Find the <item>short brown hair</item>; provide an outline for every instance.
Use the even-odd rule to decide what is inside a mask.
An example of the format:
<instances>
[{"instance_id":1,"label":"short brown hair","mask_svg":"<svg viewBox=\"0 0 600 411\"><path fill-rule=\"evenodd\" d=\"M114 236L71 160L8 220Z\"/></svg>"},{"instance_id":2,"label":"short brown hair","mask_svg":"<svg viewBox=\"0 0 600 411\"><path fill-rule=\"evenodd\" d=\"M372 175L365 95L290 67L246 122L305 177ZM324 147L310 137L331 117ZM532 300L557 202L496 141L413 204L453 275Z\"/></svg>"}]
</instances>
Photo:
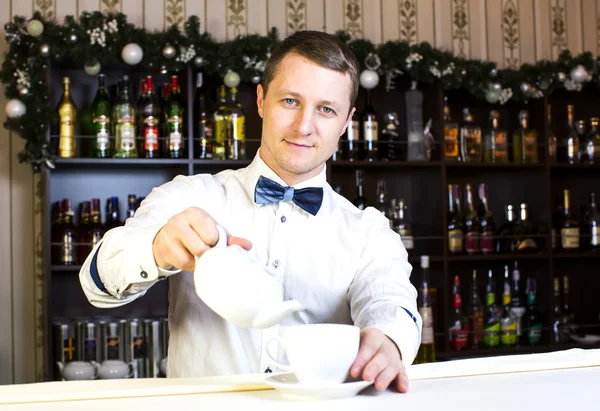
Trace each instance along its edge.
<instances>
[{"instance_id":1,"label":"short brown hair","mask_svg":"<svg viewBox=\"0 0 600 411\"><path fill-rule=\"evenodd\" d=\"M283 40L273 51L265 66L264 74L262 83L265 97L267 92L269 84L274 78L277 72L278 66L285 56L291 53L295 53L325 68L330 69L345 74L349 74L352 82L349 113L354 105L358 94L359 80L359 64L354 54L350 49L341 39L334 35L319 31L305 30L301 30L294 33Z\"/></svg>"}]
</instances>

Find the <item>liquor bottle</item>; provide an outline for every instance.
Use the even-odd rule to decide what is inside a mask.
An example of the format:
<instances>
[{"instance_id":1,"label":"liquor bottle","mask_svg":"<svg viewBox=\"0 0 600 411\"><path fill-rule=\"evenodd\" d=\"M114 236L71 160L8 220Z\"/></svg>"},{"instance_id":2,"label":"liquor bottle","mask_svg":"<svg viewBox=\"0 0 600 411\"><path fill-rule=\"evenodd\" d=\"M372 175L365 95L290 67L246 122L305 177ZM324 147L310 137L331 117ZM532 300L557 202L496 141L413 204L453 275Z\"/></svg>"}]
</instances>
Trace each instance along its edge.
<instances>
[{"instance_id":1,"label":"liquor bottle","mask_svg":"<svg viewBox=\"0 0 600 411\"><path fill-rule=\"evenodd\" d=\"M80 214L78 227L78 236L80 240L78 247L78 255L80 258L80 264L84 261L91 250L84 240L88 231L89 231L91 224L91 201L84 201L80 203Z\"/></svg>"},{"instance_id":2,"label":"liquor bottle","mask_svg":"<svg viewBox=\"0 0 600 411\"><path fill-rule=\"evenodd\" d=\"M527 110L521 110L519 114L519 120L521 127L513 132L513 163L538 163L538 149L537 144L538 138L536 130L529 127L529 114Z\"/></svg>"},{"instance_id":3,"label":"liquor bottle","mask_svg":"<svg viewBox=\"0 0 600 411\"><path fill-rule=\"evenodd\" d=\"M495 226L492 213L488 207L487 190L487 185L482 182L479 186L480 207L479 218L481 229L481 244L480 249L483 254L488 254L492 253L496 250L495 239Z\"/></svg>"},{"instance_id":4,"label":"liquor bottle","mask_svg":"<svg viewBox=\"0 0 600 411\"><path fill-rule=\"evenodd\" d=\"M548 158L551 163L556 163L557 159L557 150L558 144L556 135L554 132L551 121L551 106L549 103L547 106L548 117L547 115L547 124L546 128L548 135Z\"/></svg>"},{"instance_id":5,"label":"liquor bottle","mask_svg":"<svg viewBox=\"0 0 600 411\"><path fill-rule=\"evenodd\" d=\"M460 140L461 160L465 162L482 162L482 137L481 128L473 123L473 117L468 108L463 108L463 123L460 128Z\"/></svg>"},{"instance_id":6,"label":"liquor bottle","mask_svg":"<svg viewBox=\"0 0 600 411\"><path fill-rule=\"evenodd\" d=\"M51 226L51 258L52 264L60 264L59 260L60 254L61 230L63 219L64 214L62 201L58 201L53 204L53 218Z\"/></svg>"},{"instance_id":7,"label":"liquor bottle","mask_svg":"<svg viewBox=\"0 0 600 411\"><path fill-rule=\"evenodd\" d=\"M58 156L64 158L70 158L75 157L77 152L76 141L77 108L71 96L70 81L70 77L63 77L63 93L58 105L57 110L59 126L59 145Z\"/></svg>"},{"instance_id":8,"label":"liquor bottle","mask_svg":"<svg viewBox=\"0 0 600 411\"><path fill-rule=\"evenodd\" d=\"M586 212L585 221L586 232L585 243L585 248L593 250L597 250L600 249L600 215L598 214L597 205L595 199L595 194L593 191L590 195L590 204Z\"/></svg>"},{"instance_id":9,"label":"liquor bottle","mask_svg":"<svg viewBox=\"0 0 600 411\"><path fill-rule=\"evenodd\" d=\"M483 343L486 348L493 348L498 346L500 341L500 324L497 315L497 308L495 300L496 298L496 289L495 282L492 276L492 271L491 268L488 272L488 281L486 287L486 304L484 322L484 338Z\"/></svg>"},{"instance_id":10,"label":"liquor bottle","mask_svg":"<svg viewBox=\"0 0 600 411\"><path fill-rule=\"evenodd\" d=\"M412 230L412 226L406 217L406 209L407 207L404 199L398 199L396 209L397 218L394 218L394 225L393 230L397 232L400 236L402 242L406 250L410 253L414 248L414 239Z\"/></svg>"},{"instance_id":11,"label":"liquor bottle","mask_svg":"<svg viewBox=\"0 0 600 411\"><path fill-rule=\"evenodd\" d=\"M371 93L368 89L366 92L366 104L361 114L361 121L362 125L361 129L362 133L361 139L364 145L364 159L371 162L378 160L378 144L379 128L376 113L371 102Z\"/></svg>"},{"instance_id":12,"label":"liquor bottle","mask_svg":"<svg viewBox=\"0 0 600 411\"><path fill-rule=\"evenodd\" d=\"M484 309L479 295L476 270L473 270L473 275L471 287L471 308L470 319L472 332L471 347L474 349L480 348L483 343L484 333Z\"/></svg>"},{"instance_id":13,"label":"liquor bottle","mask_svg":"<svg viewBox=\"0 0 600 411\"><path fill-rule=\"evenodd\" d=\"M356 170L356 178L357 196L353 202L356 207L360 210L364 210L368 205L366 198L364 196L364 190L363 186L364 182L364 170Z\"/></svg>"},{"instance_id":14,"label":"liquor bottle","mask_svg":"<svg viewBox=\"0 0 600 411\"><path fill-rule=\"evenodd\" d=\"M203 72L197 73L195 105L195 111L197 118L195 139L197 139L195 151L198 153L195 157L202 159L213 159L213 123L212 118L209 114L210 110L203 89Z\"/></svg>"},{"instance_id":15,"label":"liquor bottle","mask_svg":"<svg viewBox=\"0 0 600 411\"><path fill-rule=\"evenodd\" d=\"M112 106L106 90L106 76L103 74L98 74L98 88L91 107L93 138L92 151L91 156L97 158L110 158L112 155L112 150L110 138Z\"/></svg>"},{"instance_id":16,"label":"liquor bottle","mask_svg":"<svg viewBox=\"0 0 600 411\"><path fill-rule=\"evenodd\" d=\"M560 287L560 279L556 276L553 281L554 299L554 304L552 316L552 339L553 343L560 344L564 343L566 341L565 337L566 333L565 328L565 319L561 308Z\"/></svg>"},{"instance_id":17,"label":"liquor bottle","mask_svg":"<svg viewBox=\"0 0 600 411\"><path fill-rule=\"evenodd\" d=\"M516 260L512 272L511 304L510 310L516 321L517 326L516 335L517 343L523 342L524 331L523 330L523 319L526 309L526 303L521 295L520 280L520 271Z\"/></svg>"},{"instance_id":18,"label":"liquor bottle","mask_svg":"<svg viewBox=\"0 0 600 411\"><path fill-rule=\"evenodd\" d=\"M561 194L556 194L555 198L555 202L556 206L552 214L551 244L552 250L560 249L561 247L560 234L564 212L562 205Z\"/></svg>"},{"instance_id":19,"label":"liquor bottle","mask_svg":"<svg viewBox=\"0 0 600 411\"><path fill-rule=\"evenodd\" d=\"M120 218L119 204L118 197L114 196L107 199L106 204L106 229L109 230L113 228L118 227L122 225Z\"/></svg>"},{"instance_id":20,"label":"liquor bottle","mask_svg":"<svg viewBox=\"0 0 600 411\"><path fill-rule=\"evenodd\" d=\"M489 163L509 163L508 148L508 136L506 130L499 128L499 112L493 109L490 113L490 126L485 135L483 143L484 158L484 162Z\"/></svg>"},{"instance_id":21,"label":"liquor bottle","mask_svg":"<svg viewBox=\"0 0 600 411\"><path fill-rule=\"evenodd\" d=\"M567 342L570 338L570 327L573 321L574 313L570 311L569 298L569 276L565 275L563 278L563 305L562 309L563 317L563 329L562 327L563 335L563 340Z\"/></svg>"},{"instance_id":22,"label":"liquor bottle","mask_svg":"<svg viewBox=\"0 0 600 411\"><path fill-rule=\"evenodd\" d=\"M535 229L528 217L528 209L527 204L523 203L520 206L520 219L517 223L515 229L513 243L513 250L519 252L533 252L538 251L538 246L535 240Z\"/></svg>"},{"instance_id":23,"label":"liquor bottle","mask_svg":"<svg viewBox=\"0 0 600 411\"><path fill-rule=\"evenodd\" d=\"M450 113L450 108L447 101L447 97L445 97L444 108L444 158L448 161L459 161L459 128L458 124L452 121Z\"/></svg>"},{"instance_id":24,"label":"liquor bottle","mask_svg":"<svg viewBox=\"0 0 600 411\"><path fill-rule=\"evenodd\" d=\"M63 200L63 220L60 231L59 264L66 265L70 265L79 264L77 244L79 239L79 234L74 222L74 213L71 204L71 199L67 198Z\"/></svg>"},{"instance_id":25,"label":"liquor bottle","mask_svg":"<svg viewBox=\"0 0 600 411\"><path fill-rule=\"evenodd\" d=\"M161 114L158 102L155 96L153 79L150 75L146 77L144 85L145 95L140 101L139 112L139 123L138 130L141 136L142 150L146 158L156 158L160 157L160 147L159 143L160 125L160 118Z\"/></svg>"},{"instance_id":26,"label":"liquor bottle","mask_svg":"<svg viewBox=\"0 0 600 411\"><path fill-rule=\"evenodd\" d=\"M452 254L458 254L463 252L464 244L464 219L460 209L460 186L451 184L448 187L449 200L448 219L448 251Z\"/></svg>"},{"instance_id":27,"label":"liquor bottle","mask_svg":"<svg viewBox=\"0 0 600 411\"><path fill-rule=\"evenodd\" d=\"M426 146L422 120L423 116L422 108L423 102L423 92L417 88L417 81L412 81L410 89L405 92L406 113L407 133L407 139L408 143L407 152L407 161L422 161L426 160Z\"/></svg>"},{"instance_id":28,"label":"liquor bottle","mask_svg":"<svg viewBox=\"0 0 600 411\"><path fill-rule=\"evenodd\" d=\"M540 342L542 335L542 319L536 308L536 280L533 278L529 278L527 282L527 287L526 291L527 295L527 310L524 322L524 333L530 345L536 345Z\"/></svg>"},{"instance_id":29,"label":"liquor bottle","mask_svg":"<svg viewBox=\"0 0 600 411\"><path fill-rule=\"evenodd\" d=\"M561 161L566 163L573 164L579 163L580 157L579 136L575 128L574 121L574 105L567 105L567 121L563 143Z\"/></svg>"},{"instance_id":30,"label":"liquor bottle","mask_svg":"<svg viewBox=\"0 0 600 411\"><path fill-rule=\"evenodd\" d=\"M141 196L137 198L136 206L136 210L140 207L142 203L145 198L145 196Z\"/></svg>"},{"instance_id":31,"label":"liquor bottle","mask_svg":"<svg viewBox=\"0 0 600 411\"><path fill-rule=\"evenodd\" d=\"M502 346L514 346L517 342L517 322L512 312L512 308L511 285L509 275L509 270L508 265L505 265L504 270L503 299L503 309L500 321L500 341Z\"/></svg>"},{"instance_id":32,"label":"liquor bottle","mask_svg":"<svg viewBox=\"0 0 600 411\"><path fill-rule=\"evenodd\" d=\"M225 142L227 131L227 120L229 116L229 111L230 109L227 103L226 94L226 89L224 85L221 85L219 93L219 98L217 104L217 108L213 115L214 129L214 137L215 139L213 148L214 154L213 158L221 160L225 159Z\"/></svg>"},{"instance_id":33,"label":"liquor bottle","mask_svg":"<svg viewBox=\"0 0 600 411\"><path fill-rule=\"evenodd\" d=\"M399 121L396 112L390 112L385 114L385 121L384 126L381 132L381 140L379 144L379 150L381 159L391 161L397 161L401 159L400 154L400 139L398 130L399 126Z\"/></svg>"},{"instance_id":34,"label":"liquor bottle","mask_svg":"<svg viewBox=\"0 0 600 411\"><path fill-rule=\"evenodd\" d=\"M422 325L421 344L418 351L415 363L420 363L435 362L434 319L432 308L432 302L430 296L430 279L429 256L421 256L421 286L419 289L418 311L422 319Z\"/></svg>"},{"instance_id":35,"label":"liquor bottle","mask_svg":"<svg viewBox=\"0 0 600 411\"><path fill-rule=\"evenodd\" d=\"M245 126L245 116L242 105L239 102L237 98L238 93L237 88L233 87L230 92L229 99L230 114L227 120L231 125L232 129L230 143L226 148L226 159L241 160L246 158Z\"/></svg>"},{"instance_id":36,"label":"liquor bottle","mask_svg":"<svg viewBox=\"0 0 600 411\"><path fill-rule=\"evenodd\" d=\"M137 207L137 199L135 194L129 194L128 197L128 205L126 221L129 218L133 218Z\"/></svg>"},{"instance_id":37,"label":"liquor bottle","mask_svg":"<svg viewBox=\"0 0 600 411\"><path fill-rule=\"evenodd\" d=\"M165 151L170 158L183 158L185 154L184 125L184 107L180 100L180 92L178 78L175 74L171 78L171 88L169 100L167 104L165 112L166 118L166 135L165 133L166 142Z\"/></svg>"},{"instance_id":38,"label":"liquor bottle","mask_svg":"<svg viewBox=\"0 0 600 411\"><path fill-rule=\"evenodd\" d=\"M88 254L98 244L104 235L106 231L105 227L102 223L101 219L100 198L93 198L91 204L91 223L87 232L84 242L88 245Z\"/></svg>"},{"instance_id":39,"label":"liquor bottle","mask_svg":"<svg viewBox=\"0 0 600 411\"><path fill-rule=\"evenodd\" d=\"M563 192L563 216L560 229L561 247L564 251L569 251L578 250L580 245L580 229L579 224L571 210L570 205L570 199L569 190L565 189Z\"/></svg>"},{"instance_id":40,"label":"liquor bottle","mask_svg":"<svg viewBox=\"0 0 600 411\"><path fill-rule=\"evenodd\" d=\"M385 217L392 218L392 215L389 215L388 207L387 202L387 188L385 180L381 178L378 178L377 183L376 196L377 198L376 203L376 207Z\"/></svg>"},{"instance_id":41,"label":"liquor bottle","mask_svg":"<svg viewBox=\"0 0 600 411\"><path fill-rule=\"evenodd\" d=\"M359 117L356 111L352 114L352 118L347 127L343 136L343 145L342 143L343 151L343 157L349 161L355 161L360 159L360 124Z\"/></svg>"},{"instance_id":42,"label":"liquor bottle","mask_svg":"<svg viewBox=\"0 0 600 411\"><path fill-rule=\"evenodd\" d=\"M590 129L586 137L584 144L585 146L583 151L582 162L589 164L593 164L599 160L600 160L600 140L599 119L598 117L594 117L590 119Z\"/></svg>"},{"instance_id":43,"label":"liquor bottle","mask_svg":"<svg viewBox=\"0 0 600 411\"><path fill-rule=\"evenodd\" d=\"M474 206L472 192L470 184L466 184L465 193L466 191L466 211L464 227L465 227L465 251L469 254L476 254L480 252L481 240L481 225Z\"/></svg>"},{"instance_id":44,"label":"liquor bottle","mask_svg":"<svg viewBox=\"0 0 600 411\"><path fill-rule=\"evenodd\" d=\"M129 93L128 76L124 76L121 84L119 96L113 110L113 120L115 127L115 158L137 158L138 154L136 144L136 113L135 108L131 101Z\"/></svg>"},{"instance_id":45,"label":"liquor bottle","mask_svg":"<svg viewBox=\"0 0 600 411\"><path fill-rule=\"evenodd\" d=\"M450 315L449 322L450 326L449 333L449 341L450 349L454 351L459 351L467 347L469 339L470 328L468 318L463 314L462 304L462 300L460 282L458 275L455 275L453 289L452 293L453 297L453 310Z\"/></svg>"},{"instance_id":46,"label":"liquor bottle","mask_svg":"<svg viewBox=\"0 0 600 411\"><path fill-rule=\"evenodd\" d=\"M496 238L496 251L499 253L509 253L514 251L514 236L516 225L516 219L514 207L511 205L506 205L505 208L506 217L506 221L502 224L498 230Z\"/></svg>"}]
</instances>

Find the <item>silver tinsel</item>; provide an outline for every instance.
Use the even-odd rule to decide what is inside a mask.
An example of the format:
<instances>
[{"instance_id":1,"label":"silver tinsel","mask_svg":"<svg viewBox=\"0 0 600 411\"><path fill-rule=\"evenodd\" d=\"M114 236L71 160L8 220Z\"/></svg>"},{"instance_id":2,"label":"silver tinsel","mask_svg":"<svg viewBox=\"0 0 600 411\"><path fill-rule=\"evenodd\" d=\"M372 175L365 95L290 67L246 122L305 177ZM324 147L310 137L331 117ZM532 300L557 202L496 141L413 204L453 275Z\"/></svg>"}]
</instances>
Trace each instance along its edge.
<instances>
[{"instance_id":1,"label":"silver tinsel","mask_svg":"<svg viewBox=\"0 0 600 411\"><path fill-rule=\"evenodd\" d=\"M168 45L163 48L162 53L163 57L164 57L167 59L171 59L175 57L176 55L176 51L174 47L170 45Z\"/></svg>"},{"instance_id":2,"label":"silver tinsel","mask_svg":"<svg viewBox=\"0 0 600 411\"><path fill-rule=\"evenodd\" d=\"M204 63L204 58L201 56L196 56L194 59L194 64L197 68L201 67Z\"/></svg>"},{"instance_id":3,"label":"silver tinsel","mask_svg":"<svg viewBox=\"0 0 600 411\"><path fill-rule=\"evenodd\" d=\"M76 34L75 33L71 33L68 37L67 39L69 43L74 44L78 41L78 38Z\"/></svg>"},{"instance_id":4,"label":"silver tinsel","mask_svg":"<svg viewBox=\"0 0 600 411\"><path fill-rule=\"evenodd\" d=\"M49 56L50 54L50 48L48 44L41 44L39 50L41 55L45 57Z\"/></svg>"}]
</instances>

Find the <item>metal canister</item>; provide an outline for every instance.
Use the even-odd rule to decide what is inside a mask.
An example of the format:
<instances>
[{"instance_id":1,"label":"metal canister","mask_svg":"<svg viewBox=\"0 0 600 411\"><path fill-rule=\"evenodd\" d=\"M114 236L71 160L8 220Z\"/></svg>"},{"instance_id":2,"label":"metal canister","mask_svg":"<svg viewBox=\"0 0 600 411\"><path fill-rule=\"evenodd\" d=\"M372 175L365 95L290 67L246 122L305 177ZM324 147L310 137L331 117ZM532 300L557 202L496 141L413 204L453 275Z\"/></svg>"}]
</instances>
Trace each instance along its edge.
<instances>
[{"instance_id":1,"label":"metal canister","mask_svg":"<svg viewBox=\"0 0 600 411\"><path fill-rule=\"evenodd\" d=\"M144 323L138 319L132 319L124 323L124 342L123 342L125 362L132 363L134 373L132 378L143 378L147 377L146 360L147 356L146 352L147 345L144 330Z\"/></svg>"},{"instance_id":2,"label":"metal canister","mask_svg":"<svg viewBox=\"0 0 600 411\"><path fill-rule=\"evenodd\" d=\"M77 360L77 351L76 328L74 324L60 321L55 321L53 324L53 334L55 351L54 352L55 361L54 365L55 373L55 379L58 380L62 379L57 363L60 362L64 364L68 362Z\"/></svg>"},{"instance_id":3,"label":"metal canister","mask_svg":"<svg viewBox=\"0 0 600 411\"><path fill-rule=\"evenodd\" d=\"M122 327L120 321L116 320L111 320L109 321L102 321L100 322L102 329L101 333L102 335L102 351L101 360L124 360L121 340L122 332Z\"/></svg>"},{"instance_id":4,"label":"metal canister","mask_svg":"<svg viewBox=\"0 0 600 411\"><path fill-rule=\"evenodd\" d=\"M100 348L100 338L97 325L94 322L87 320L77 322L78 357L79 361L94 361L99 362L101 357Z\"/></svg>"},{"instance_id":5,"label":"metal canister","mask_svg":"<svg viewBox=\"0 0 600 411\"><path fill-rule=\"evenodd\" d=\"M163 358L168 356L168 350L170 334L169 329L169 325L168 318L166 317L161 320L162 325L163 345Z\"/></svg>"},{"instance_id":6,"label":"metal canister","mask_svg":"<svg viewBox=\"0 0 600 411\"><path fill-rule=\"evenodd\" d=\"M163 342L163 333L161 321L154 319L144 319L145 333L147 340L147 354L146 363L147 377L152 378L156 378L160 377L160 361L162 360L164 351Z\"/></svg>"}]
</instances>

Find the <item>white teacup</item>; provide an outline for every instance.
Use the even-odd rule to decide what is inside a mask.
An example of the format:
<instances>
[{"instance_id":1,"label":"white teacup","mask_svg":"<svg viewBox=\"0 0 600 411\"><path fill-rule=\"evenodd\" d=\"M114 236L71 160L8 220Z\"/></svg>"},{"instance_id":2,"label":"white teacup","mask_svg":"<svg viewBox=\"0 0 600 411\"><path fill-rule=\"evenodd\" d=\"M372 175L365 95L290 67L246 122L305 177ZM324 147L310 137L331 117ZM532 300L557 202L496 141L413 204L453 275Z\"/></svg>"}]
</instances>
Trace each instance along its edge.
<instances>
[{"instance_id":1,"label":"white teacup","mask_svg":"<svg viewBox=\"0 0 600 411\"><path fill-rule=\"evenodd\" d=\"M339 384L348 380L350 368L358 353L360 338L360 328L352 325L336 324L307 324L282 327L281 336L272 338L267 344L267 355L282 369L294 373L298 381L303 384ZM277 341L282 345L290 365L279 363L269 350L273 341Z\"/></svg>"}]
</instances>

